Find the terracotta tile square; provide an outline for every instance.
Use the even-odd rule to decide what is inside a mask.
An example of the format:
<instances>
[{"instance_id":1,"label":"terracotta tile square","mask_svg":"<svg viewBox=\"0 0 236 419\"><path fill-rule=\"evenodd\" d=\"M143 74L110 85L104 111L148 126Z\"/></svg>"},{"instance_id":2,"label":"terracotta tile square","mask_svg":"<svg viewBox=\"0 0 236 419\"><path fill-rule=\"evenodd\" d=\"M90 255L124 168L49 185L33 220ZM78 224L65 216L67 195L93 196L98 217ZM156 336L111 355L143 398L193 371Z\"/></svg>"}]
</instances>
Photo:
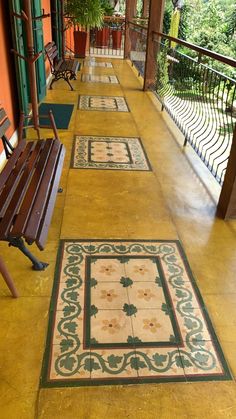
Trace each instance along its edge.
<instances>
[{"instance_id":1,"label":"terracotta tile square","mask_svg":"<svg viewBox=\"0 0 236 419\"><path fill-rule=\"evenodd\" d=\"M127 344L129 336L132 336L132 331L131 320L129 316L122 310L98 310L95 316L93 316L89 319L90 323L90 329L91 339L96 340L96 344L108 344L111 346L117 344Z\"/></svg>"},{"instance_id":2,"label":"terracotta tile square","mask_svg":"<svg viewBox=\"0 0 236 419\"><path fill-rule=\"evenodd\" d=\"M100 83L119 84L119 82L116 76L114 75L96 75L86 74L82 74L81 77L81 81L83 82Z\"/></svg>"},{"instance_id":3,"label":"terracotta tile square","mask_svg":"<svg viewBox=\"0 0 236 419\"><path fill-rule=\"evenodd\" d=\"M113 68L113 66L111 62L100 62L93 60L95 59L89 58L91 59L84 60L83 66L84 65L86 67L98 67Z\"/></svg>"},{"instance_id":4,"label":"terracotta tile square","mask_svg":"<svg viewBox=\"0 0 236 419\"><path fill-rule=\"evenodd\" d=\"M134 316L131 318L134 337L139 339L143 342L164 343L168 343L174 341L175 336L172 324L169 316L163 311L159 309L138 309Z\"/></svg>"},{"instance_id":5,"label":"terracotta tile square","mask_svg":"<svg viewBox=\"0 0 236 419\"><path fill-rule=\"evenodd\" d=\"M129 259L127 255L127 261L125 264L125 268L126 276L133 280L133 282L155 282L159 277L159 272L157 266L157 262L156 258L144 257L130 257Z\"/></svg>"},{"instance_id":6,"label":"terracotta tile square","mask_svg":"<svg viewBox=\"0 0 236 419\"><path fill-rule=\"evenodd\" d=\"M129 112L129 111L125 98L120 96L92 96L80 95L79 98L78 109L83 110L92 111L94 110L99 111L122 112Z\"/></svg>"},{"instance_id":7,"label":"terracotta tile square","mask_svg":"<svg viewBox=\"0 0 236 419\"><path fill-rule=\"evenodd\" d=\"M118 282L98 282L95 286L91 287L90 294L91 292L91 304L96 306L99 310L102 309L106 310L117 309L122 310L124 305L129 303L127 289L123 287L122 283Z\"/></svg>"},{"instance_id":8,"label":"terracotta tile square","mask_svg":"<svg viewBox=\"0 0 236 419\"><path fill-rule=\"evenodd\" d=\"M161 309L162 305L166 303L165 296L162 287L160 287L154 282L132 282L134 283L127 287L129 302L133 304L138 308L145 309L150 309L155 308Z\"/></svg>"},{"instance_id":9,"label":"terracotta tile square","mask_svg":"<svg viewBox=\"0 0 236 419\"><path fill-rule=\"evenodd\" d=\"M146 155L141 141L139 138L127 137L110 137L88 136L75 136L72 160L72 168L81 169L92 169L115 170L126 170L149 171L151 170L150 164Z\"/></svg>"},{"instance_id":10,"label":"terracotta tile square","mask_svg":"<svg viewBox=\"0 0 236 419\"><path fill-rule=\"evenodd\" d=\"M91 256L88 260L88 264L90 272L89 277L94 279L98 282L120 282L120 279L125 276L125 269L123 261L122 263L122 258L110 257L102 257Z\"/></svg>"}]
</instances>

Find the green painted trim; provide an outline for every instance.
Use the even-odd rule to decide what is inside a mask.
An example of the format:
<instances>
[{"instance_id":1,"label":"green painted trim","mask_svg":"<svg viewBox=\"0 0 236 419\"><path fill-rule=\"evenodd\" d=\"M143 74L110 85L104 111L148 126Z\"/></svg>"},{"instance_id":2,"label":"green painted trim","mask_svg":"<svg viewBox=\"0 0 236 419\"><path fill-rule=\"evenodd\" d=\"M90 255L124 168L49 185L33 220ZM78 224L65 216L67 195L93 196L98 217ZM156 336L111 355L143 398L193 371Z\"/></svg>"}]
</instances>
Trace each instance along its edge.
<instances>
[{"instance_id":1,"label":"green painted trim","mask_svg":"<svg viewBox=\"0 0 236 419\"><path fill-rule=\"evenodd\" d=\"M44 387L48 382L48 378L47 376L50 365L50 357L52 344L51 343L53 335L54 330L54 326L56 311L57 299L60 281L61 265L63 252L64 250L65 240L59 242L59 244L55 268L54 278L51 298L49 308L49 313L48 328L44 355L43 359L41 372L40 379L40 387Z\"/></svg>"}]
</instances>

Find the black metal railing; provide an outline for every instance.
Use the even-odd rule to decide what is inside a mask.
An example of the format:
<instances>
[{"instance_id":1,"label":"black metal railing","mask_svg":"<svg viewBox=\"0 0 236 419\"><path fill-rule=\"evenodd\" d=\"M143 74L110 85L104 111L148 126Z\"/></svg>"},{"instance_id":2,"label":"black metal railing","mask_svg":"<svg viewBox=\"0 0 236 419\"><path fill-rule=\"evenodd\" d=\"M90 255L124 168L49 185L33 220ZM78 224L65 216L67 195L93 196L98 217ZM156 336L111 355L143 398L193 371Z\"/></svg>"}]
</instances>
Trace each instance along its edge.
<instances>
[{"instance_id":1,"label":"black metal railing","mask_svg":"<svg viewBox=\"0 0 236 419\"><path fill-rule=\"evenodd\" d=\"M147 32L147 26L143 24L138 23L134 21L130 21L129 23L128 21L129 29L129 35L131 46L130 55L129 57L132 63L138 71L140 75L144 76L146 59Z\"/></svg>"},{"instance_id":2,"label":"black metal railing","mask_svg":"<svg viewBox=\"0 0 236 419\"><path fill-rule=\"evenodd\" d=\"M171 48L170 37L154 33L154 41L158 43L156 93L162 104L162 109L166 109L186 138L183 145L190 144L207 167L222 186L224 178L232 143L236 120L236 80L210 67L202 62L206 56L225 64L235 67L236 61L180 40L174 40L178 44L183 43L189 50L189 55L180 51L176 48ZM198 54L195 58L191 57L193 50Z\"/></svg>"}]
</instances>

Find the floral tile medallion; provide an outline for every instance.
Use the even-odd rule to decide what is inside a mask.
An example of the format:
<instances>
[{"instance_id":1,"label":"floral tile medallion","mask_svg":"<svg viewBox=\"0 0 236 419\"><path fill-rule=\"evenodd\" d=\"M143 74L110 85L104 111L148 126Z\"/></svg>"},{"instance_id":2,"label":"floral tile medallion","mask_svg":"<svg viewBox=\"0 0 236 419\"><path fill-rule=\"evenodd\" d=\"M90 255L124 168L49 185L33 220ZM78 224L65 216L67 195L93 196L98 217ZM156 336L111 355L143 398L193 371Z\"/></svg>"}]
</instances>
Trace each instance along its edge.
<instances>
[{"instance_id":1,"label":"floral tile medallion","mask_svg":"<svg viewBox=\"0 0 236 419\"><path fill-rule=\"evenodd\" d=\"M151 171L151 167L141 142L140 138L122 137L108 137L86 136L75 136L74 147L72 158L72 168L83 169L131 170Z\"/></svg>"},{"instance_id":2,"label":"floral tile medallion","mask_svg":"<svg viewBox=\"0 0 236 419\"><path fill-rule=\"evenodd\" d=\"M42 372L41 385L45 387L53 387L91 385L178 381L230 380L231 376L204 304L179 241L152 241L138 240L134 241L114 240L62 240L58 257L58 264L51 303L48 336Z\"/></svg>"},{"instance_id":3,"label":"floral tile medallion","mask_svg":"<svg viewBox=\"0 0 236 419\"><path fill-rule=\"evenodd\" d=\"M120 96L97 96L79 95L78 109L82 110L95 111L101 111L122 112L129 112L128 106L124 97Z\"/></svg>"},{"instance_id":4,"label":"floral tile medallion","mask_svg":"<svg viewBox=\"0 0 236 419\"><path fill-rule=\"evenodd\" d=\"M81 76L81 80L82 82L101 83L119 84L119 82L116 76L114 75L98 75L86 74L82 74Z\"/></svg>"},{"instance_id":5,"label":"floral tile medallion","mask_svg":"<svg viewBox=\"0 0 236 419\"><path fill-rule=\"evenodd\" d=\"M113 68L113 66L111 62L98 62L94 60L90 59L91 60L87 59L89 60L84 60L84 64L83 65L87 67L98 67Z\"/></svg>"}]
</instances>

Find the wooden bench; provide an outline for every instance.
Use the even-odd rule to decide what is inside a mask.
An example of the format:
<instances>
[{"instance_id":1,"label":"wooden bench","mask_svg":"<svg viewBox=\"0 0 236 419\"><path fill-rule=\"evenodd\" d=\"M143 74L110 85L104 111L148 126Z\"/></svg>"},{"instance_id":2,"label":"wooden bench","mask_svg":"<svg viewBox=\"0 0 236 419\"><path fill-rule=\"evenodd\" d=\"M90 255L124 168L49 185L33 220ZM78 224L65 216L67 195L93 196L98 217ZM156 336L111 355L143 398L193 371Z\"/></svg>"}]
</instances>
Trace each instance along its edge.
<instances>
[{"instance_id":1,"label":"wooden bench","mask_svg":"<svg viewBox=\"0 0 236 419\"><path fill-rule=\"evenodd\" d=\"M80 67L80 63L75 59L69 59L71 58L63 59L59 59L59 56L56 44L53 42L49 42L45 47L45 52L50 64L51 72L54 77L50 85L51 90L53 84L60 79L64 79L69 85L72 91L74 90L69 80L76 80L77 77L76 74Z\"/></svg>"},{"instance_id":2,"label":"wooden bench","mask_svg":"<svg viewBox=\"0 0 236 419\"><path fill-rule=\"evenodd\" d=\"M10 246L14 246L18 248L32 261L34 270L44 270L48 264L40 261L30 253L28 249L25 245L24 240L30 245L35 242L39 249L43 250L44 248L57 194L64 159L65 151L64 147L60 142L58 138L42 139L27 142L23 137L23 118L21 118L19 141L14 151L5 134L10 124L4 109L0 109L0 137L2 140L6 154L7 162L0 174L0 240L8 242Z\"/></svg>"}]
</instances>

